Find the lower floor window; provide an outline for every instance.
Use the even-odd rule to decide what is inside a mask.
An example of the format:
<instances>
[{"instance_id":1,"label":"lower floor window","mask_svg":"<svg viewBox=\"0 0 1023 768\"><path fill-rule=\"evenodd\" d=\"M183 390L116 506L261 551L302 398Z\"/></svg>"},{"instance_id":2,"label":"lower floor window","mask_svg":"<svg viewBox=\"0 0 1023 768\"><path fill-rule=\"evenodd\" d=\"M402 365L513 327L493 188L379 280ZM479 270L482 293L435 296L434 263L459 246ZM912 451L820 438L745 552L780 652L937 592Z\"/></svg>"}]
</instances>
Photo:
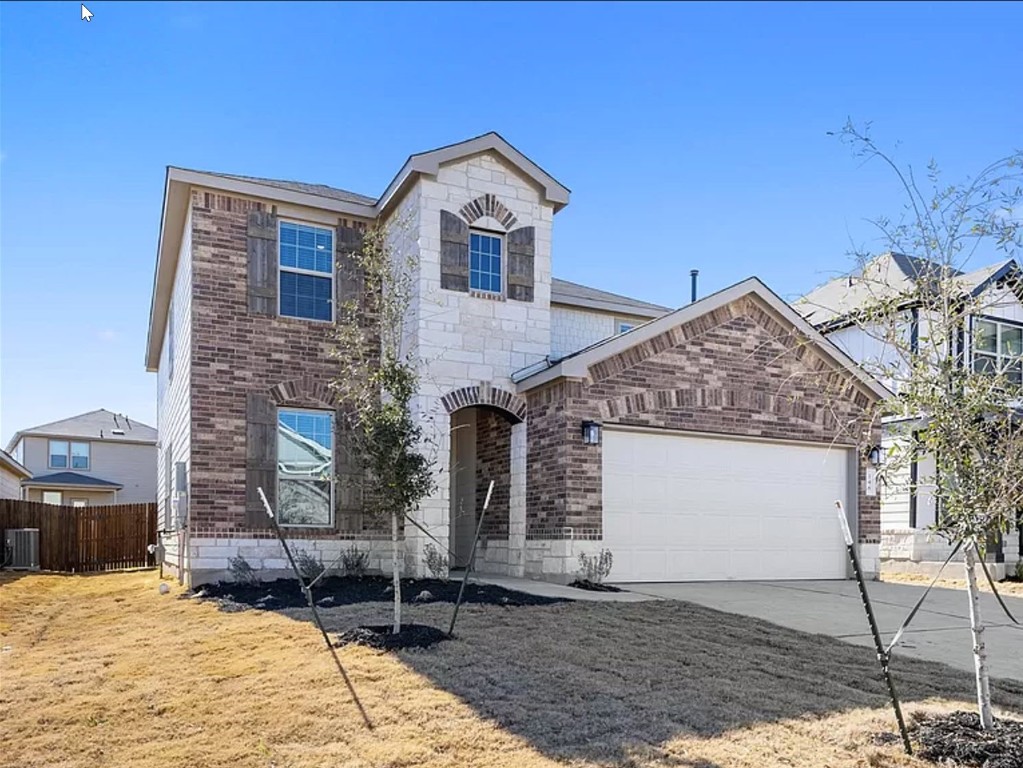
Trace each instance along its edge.
<instances>
[{"instance_id":1,"label":"lower floor window","mask_svg":"<svg viewBox=\"0 0 1023 768\"><path fill-rule=\"evenodd\" d=\"M44 491L42 494L42 500L44 504L61 505L62 503L62 492L58 491Z\"/></svg>"},{"instance_id":2,"label":"lower floor window","mask_svg":"<svg viewBox=\"0 0 1023 768\"><path fill-rule=\"evenodd\" d=\"M333 413L324 411L294 410L278 410L277 449L278 493L278 513L281 525L304 526L328 526L332 524L333 497Z\"/></svg>"},{"instance_id":3,"label":"lower floor window","mask_svg":"<svg viewBox=\"0 0 1023 768\"><path fill-rule=\"evenodd\" d=\"M73 507L84 507L88 506L88 499L82 498L72 498L70 501L70 505Z\"/></svg>"}]
</instances>

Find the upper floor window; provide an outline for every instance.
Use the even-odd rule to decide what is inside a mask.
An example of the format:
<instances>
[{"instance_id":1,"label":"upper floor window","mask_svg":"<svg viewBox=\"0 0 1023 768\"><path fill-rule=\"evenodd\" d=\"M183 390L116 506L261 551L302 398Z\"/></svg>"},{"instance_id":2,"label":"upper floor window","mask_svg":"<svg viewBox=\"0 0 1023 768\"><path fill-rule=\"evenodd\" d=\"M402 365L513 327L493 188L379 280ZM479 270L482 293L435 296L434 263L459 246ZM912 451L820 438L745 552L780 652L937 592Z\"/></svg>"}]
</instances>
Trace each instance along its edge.
<instances>
[{"instance_id":1,"label":"upper floor window","mask_svg":"<svg viewBox=\"0 0 1023 768\"><path fill-rule=\"evenodd\" d=\"M333 232L329 229L290 222L281 221L279 227L279 313L284 316L296 317L330 322L333 318Z\"/></svg>"},{"instance_id":2,"label":"upper floor window","mask_svg":"<svg viewBox=\"0 0 1023 768\"><path fill-rule=\"evenodd\" d=\"M280 409L278 414L277 455L278 483L278 511L281 524L296 526L328 526L332 524L333 497L333 413L328 411L290 410Z\"/></svg>"},{"instance_id":3,"label":"upper floor window","mask_svg":"<svg viewBox=\"0 0 1023 768\"><path fill-rule=\"evenodd\" d=\"M1023 327L1013 323L985 319L975 321L973 336L973 364L975 373L1004 374L1011 383L1017 385L1023 384Z\"/></svg>"},{"instance_id":4,"label":"upper floor window","mask_svg":"<svg viewBox=\"0 0 1023 768\"><path fill-rule=\"evenodd\" d=\"M619 334L625 333L631 330L635 327L635 323L629 321L621 320L616 320L616 333Z\"/></svg>"},{"instance_id":5,"label":"upper floor window","mask_svg":"<svg viewBox=\"0 0 1023 768\"><path fill-rule=\"evenodd\" d=\"M502 290L502 240L500 236L485 234L473 231L470 235L470 290L500 294Z\"/></svg>"},{"instance_id":6,"label":"upper floor window","mask_svg":"<svg viewBox=\"0 0 1023 768\"><path fill-rule=\"evenodd\" d=\"M60 440L49 440L48 467L52 469L65 469L88 470L90 466L90 444L86 442L72 442Z\"/></svg>"}]
</instances>

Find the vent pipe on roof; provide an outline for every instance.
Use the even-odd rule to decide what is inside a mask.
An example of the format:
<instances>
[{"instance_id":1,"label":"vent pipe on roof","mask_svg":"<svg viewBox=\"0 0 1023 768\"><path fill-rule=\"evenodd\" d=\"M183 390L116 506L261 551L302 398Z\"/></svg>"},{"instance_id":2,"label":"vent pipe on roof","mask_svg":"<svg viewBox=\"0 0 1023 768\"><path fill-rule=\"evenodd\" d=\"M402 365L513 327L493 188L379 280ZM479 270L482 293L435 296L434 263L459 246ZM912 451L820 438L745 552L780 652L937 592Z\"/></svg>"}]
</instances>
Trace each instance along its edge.
<instances>
[{"instance_id":1,"label":"vent pipe on roof","mask_svg":"<svg viewBox=\"0 0 1023 768\"><path fill-rule=\"evenodd\" d=\"M691 279L691 302L695 302L697 299L697 282L699 273L699 269L692 269L690 273Z\"/></svg>"}]
</instances>

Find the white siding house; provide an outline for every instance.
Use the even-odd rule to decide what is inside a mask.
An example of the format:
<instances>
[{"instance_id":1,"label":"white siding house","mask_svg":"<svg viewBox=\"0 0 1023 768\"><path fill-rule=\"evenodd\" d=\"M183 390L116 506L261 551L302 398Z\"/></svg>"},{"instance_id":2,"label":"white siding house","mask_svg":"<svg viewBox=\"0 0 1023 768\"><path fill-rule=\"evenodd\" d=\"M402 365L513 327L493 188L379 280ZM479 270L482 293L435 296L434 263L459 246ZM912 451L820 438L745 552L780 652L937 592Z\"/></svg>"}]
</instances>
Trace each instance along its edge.
<instances>
[{"instance_id":1,"label":"white siding house","mask_svg":"<svg viewBox=\"0 0 1023 768\"><path fill-rule=\"evenodd\" d=\"M1023 281L1018 266L1011 259L974 272L957 274L955 280L962 285L964 299L969 298L969 311L962 324L962 340L933 338L930 320L925 308L906 307L898 312L896 323L858 324L849 319L852 312L877 300L913 289L912 283L926 275L934 266L901 254L884 254L866 265L860 276L842 277L820 286L793 306L845 352L897 394L906 368L907 352L927 356L936 361L955 351L968 366L990 364L1015 370L1018 378L1023 380L1023 360L1017 339L1023 339ZM886 473L881 491L882 569L930 572L949 555L948 544L930 531L941 516L933 494L936 469L934 456L922 456L910 466ZM881 443L886 455L905 451L910 442L905 430L912 429L912 422L888 421ZM995 554L996 570L1011 567L1020 555L1019 535L1006 536ZM981 329L1002 346L990 354L978 348ZM885 332L898 332L898 339L886 339ZM1007 348L1015 358L1003 354Z\"/></svg>"}]
</instances>

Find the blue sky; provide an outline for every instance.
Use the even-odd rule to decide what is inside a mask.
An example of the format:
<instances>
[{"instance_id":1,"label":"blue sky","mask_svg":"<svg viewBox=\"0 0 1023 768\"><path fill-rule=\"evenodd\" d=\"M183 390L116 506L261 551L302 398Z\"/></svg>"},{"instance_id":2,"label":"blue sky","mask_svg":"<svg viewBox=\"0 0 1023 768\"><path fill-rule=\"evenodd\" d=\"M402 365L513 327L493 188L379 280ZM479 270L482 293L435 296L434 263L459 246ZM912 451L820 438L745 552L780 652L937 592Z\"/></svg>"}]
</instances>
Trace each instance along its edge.
<instances>
[{"instance_id":1,"label":"blue sky","mask_svg":"<svg viewBox=\"0 0 1023 768\"><path fill-rule=\"evenodd\" d=\"M554 271L557 276L673 306L687 301L689 269L700 268L702 293L756 274L789 299L849 266L849 244L869 245L874 235L865 219L899 211L899 194L881 167L861 166L829 132L849 118L872 122L874 136L905 162L938 161L956 179L1017 148L1023 139L1023 82L1019 75L1020 4L679 4L408 4L318 3L136 4L90 0L93 22L81 22L79 3L0 3L0 437L5 443L15 430L101 406L155 424L155 375L144 372L143 360L165 165L322 182L376 196L409 154L495 129L573 190L571 203L554 222Z\"/></svg>"}]
</instances>

